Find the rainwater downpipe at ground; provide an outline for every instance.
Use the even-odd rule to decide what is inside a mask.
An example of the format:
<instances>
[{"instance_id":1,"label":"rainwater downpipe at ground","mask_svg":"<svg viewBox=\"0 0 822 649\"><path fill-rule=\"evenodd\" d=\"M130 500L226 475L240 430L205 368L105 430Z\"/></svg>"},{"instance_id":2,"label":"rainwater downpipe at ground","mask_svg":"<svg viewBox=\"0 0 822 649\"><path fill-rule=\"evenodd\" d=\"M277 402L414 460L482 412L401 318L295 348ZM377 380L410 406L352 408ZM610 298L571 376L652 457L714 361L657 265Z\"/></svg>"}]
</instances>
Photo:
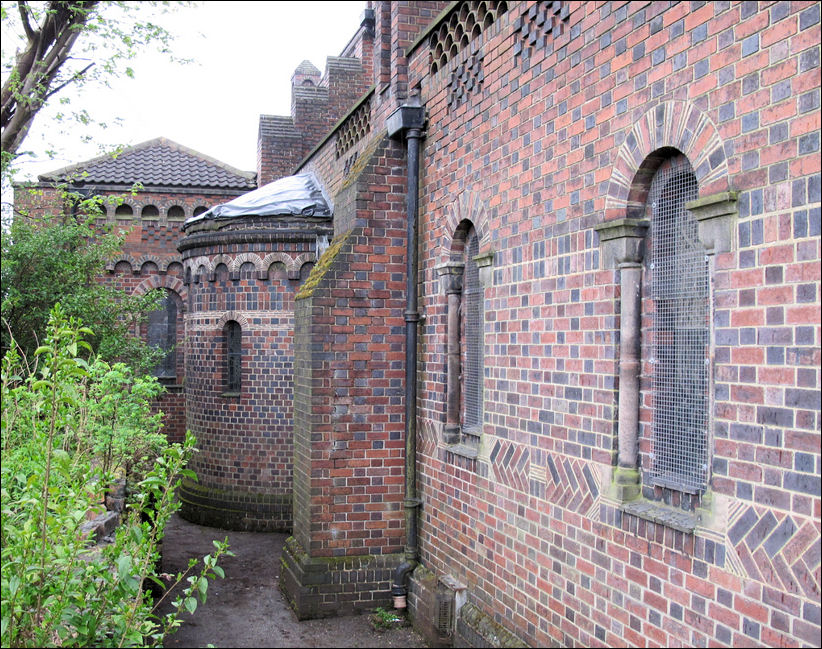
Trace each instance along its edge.
<instances>
[{"instance_id":1,"label":"rainwater downpipe at ground","mask_svg":"<svg viewBox=\"0 0 822 649\"><path fill-rule=\"evenodd\" d=\"M407 152L407 185L406 192L407 226L406 303L405 313L406 333L405 384L405 492L404 501L406 540L404 561L396 568L391 591L394 608L404 610L407 606L408 577L418 564L417 520L420 503L416 490L416 425L417 377L416 373L417 345L417 329L419 320L417 287L418 261L417 219L418 211L420 142L424 135L425 112L417 97L410 97L407 103L396 110L387 120L388 135L392 138L405 138Z\"/></svg>"}]
</instances>

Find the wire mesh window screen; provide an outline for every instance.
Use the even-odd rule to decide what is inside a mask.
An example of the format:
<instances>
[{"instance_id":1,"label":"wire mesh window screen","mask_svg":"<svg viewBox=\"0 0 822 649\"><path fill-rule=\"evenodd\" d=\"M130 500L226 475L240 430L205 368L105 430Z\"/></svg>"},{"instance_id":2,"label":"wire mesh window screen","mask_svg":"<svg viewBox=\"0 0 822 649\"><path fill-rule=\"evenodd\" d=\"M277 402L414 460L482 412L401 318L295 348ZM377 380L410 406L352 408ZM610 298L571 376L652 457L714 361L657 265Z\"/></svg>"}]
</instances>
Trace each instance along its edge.
<instances>
[{"instance_id":1,"label":"wire mesh window screen","mask_svg":"<svg viewBox=\"0 0 822 649\"><path fill-rule=\"evenodd\" d=\"M241 388L242 344L242 333L240 325L235 321L231 321L226 324L225 330L226 350L226 379L225 390L228 392L239 392Z\"/></svg>"},{"instance_id":2,"label":"wire mesh window screen","mask_svg":"<svg viewBox=\"0 0 822 649\"><path fill-rule=\"evenodd\" d=\"M479 254L479 245L475 230L471 229L466 242L463 293L464 337L463 389L464 403L463 429L468 433L478 434L482 423L483 353L483 299L478 267L475 257Z\"/></svg>"},{"instance_id":3,"label":"wire mesh window screen","mask_svg":"<svg viewBox=\"0 0 822 649\"><path fill-rule=\"evenodd\" d=\"M148 314L147 341L149 346L160 348L166 353L162 361L155 367L153 372L155 377L167 379L176 378L176 355L175 348L176 342L177 304L167 291L165 297L161 304L161 308Z\"/></svg>"},{"instance_id":4,"label":"wire mesh window screen","mask_svg":"<svg viewBox=\"0 0 822 649\"><path fill-rule=\"evenodd\" d=\"M654 304L653 325L653 457L651 473L655 483L666 487L690 491L703 491L707 483L709 404L709 289L707 256L699 241L697 222L684 207L685 203L698 197L697 181L688 161L681 156L662 166L653 179L648 199L652 206L651 245L651 292Z\"/></svg>"}]
</instances>

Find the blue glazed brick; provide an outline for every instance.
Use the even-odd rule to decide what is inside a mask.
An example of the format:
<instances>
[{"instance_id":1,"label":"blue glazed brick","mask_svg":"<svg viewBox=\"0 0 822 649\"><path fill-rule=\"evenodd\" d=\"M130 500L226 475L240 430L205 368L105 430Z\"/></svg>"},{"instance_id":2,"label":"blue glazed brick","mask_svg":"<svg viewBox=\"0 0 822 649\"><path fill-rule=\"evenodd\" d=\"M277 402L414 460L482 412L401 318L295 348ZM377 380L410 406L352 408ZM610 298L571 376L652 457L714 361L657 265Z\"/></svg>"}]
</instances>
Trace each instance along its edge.
<instances>
[{"instance_id":1,"label":"blue glazed brick","mask_svg":"<svg viewBox=\"0 0 822 649\"><path fill-rule=\"evenodd\" d=\"M759 50L759 34L754 34L742 40L742 57L748 56L755 53Z\"/></svg>"},{"instance_id":2,"label":"blue glazed brick","mask_svg":"<svg viewBox=\"0 0 822 649\"><path fill-rule=\"evenodd\" d=\"M818 3L814 3L811 7L800 13L799 20L799 25L801 31L820 22L820 6Z\"/></svg>"}]
</instances>

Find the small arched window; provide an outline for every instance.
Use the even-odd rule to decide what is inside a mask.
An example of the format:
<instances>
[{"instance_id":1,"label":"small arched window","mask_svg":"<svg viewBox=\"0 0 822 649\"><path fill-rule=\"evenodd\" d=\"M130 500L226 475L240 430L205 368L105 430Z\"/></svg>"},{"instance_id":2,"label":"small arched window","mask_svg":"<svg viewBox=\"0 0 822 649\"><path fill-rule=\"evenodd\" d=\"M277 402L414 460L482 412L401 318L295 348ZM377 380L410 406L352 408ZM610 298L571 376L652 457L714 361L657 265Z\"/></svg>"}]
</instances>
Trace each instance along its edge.
<instances>
[{"instance_id":1,"label":"small arched window","mask_svg":"<svg viewBox=\"0 0 822 649\"><path fill-rule=\"evenodd\" d=\"M161 362L154 368L154 375L160 379L171 380L176 378L176 351L177 317L178 311L176 301L170 293L167 291L159 309L150 313L148 317L147 341L150 346L163 350L165 355Z\"/></svg>"},{"instance_id":2,"label":"small arched window","mask_svg":"<svg viewBox=\"0 0 822 649\"><path fill-rule=\"evenodd\" d=\"M181 206L176 205L169 207L167 214L168 220L181 220L185 219L185 214L184 210Z\"/></svg>"},{"instance_id":3,"label":"small arched window","mask_svg":"<svg viewBox=\"0 0 822 649\"><path fill-rule=\"evenodd\" d=\"M132 206L126 203L124 203L117 206L115 210L115 217L123 219L132 218L133 216L133 210Z\"/></svg>"},{"instance_id":4,"label":"small arched window","mask_svg":"<svg viewBox=\"0 0 822 649\"><path fill-rule=\"evenodd\" d=\"M451 261L443 267L443 273L447 277L445 290L447 297L447 365L446 420L444 439L447 444L460 444L471 449L478 448L483 425L484 333L483 288L480 278L478 259L479 251L479 239L473 226L466 220L455 234L452 246Z\"/></svg>"},{"instance_id":5,"label":"small arched window","mask_svg":"<svg viewBox=\"0 0 822 649\"><path fill-rule=\"evenodd\" d=\"M228 321L224 328L224 352L225 360L224 383L224 393L239 394L241 390L242 360L242 332L241 327L237 321Z\"/></svg>"}]
</instances>

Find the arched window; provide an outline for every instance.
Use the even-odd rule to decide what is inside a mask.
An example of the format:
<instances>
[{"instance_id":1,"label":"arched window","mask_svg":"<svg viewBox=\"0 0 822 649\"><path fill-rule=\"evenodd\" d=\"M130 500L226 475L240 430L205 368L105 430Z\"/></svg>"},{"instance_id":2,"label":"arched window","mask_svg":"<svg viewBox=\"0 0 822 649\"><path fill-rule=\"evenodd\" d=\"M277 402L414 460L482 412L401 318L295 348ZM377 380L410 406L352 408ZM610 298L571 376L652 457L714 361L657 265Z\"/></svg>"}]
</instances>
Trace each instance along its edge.
<instances>
[{"instance_id":1,"label":"arched window","mask_svg":"<svg viewBox=\"0 0 822 649\"><path fill-rule=\"evenodd\" d=\"M463 359L462 382L463 406L462 411L463 433L477 438L481 432L482 420L483 356L483 309L482 288L479 281L479 270L476 258L479 252L479 245L476 233L472 226L468 233L465 249L461 329L461 354Z\"/></svg>"},{"instance_id":2,"label":"arched window","mask_svg":"<svg viewBox=\"0 0 822 649\"><path fill-rule=\"evenodd\" d=\"M455 234L449 263L440 268L440 273L446 277L447 315L447 376L445 442L449 444L463 444L470 448L478 448L483 423L484 333L483 292L477 259L479 252L479 242L475 229L465 220Z\"/></svg>"},{"instance_id":3,"label":"arched window","mask_svg":"<svg viewBox=\"0 0 822 649\"><path fill-rule=\"evenodd\" d=\"M698 197L697 179L686 157L679 155L663 163L652 179L647 202L650 214L649 252L646 256L647 282L645 323L648 340L646 351L650 356L652 386L650 476L655 486L693 493L702 492L707 487L708 469L708 433L710 418L710 305L708 257L699 239L698 223L683 205Z\"/></svg>"},{"instance_id":4,"label":"arched window","mask_svg":"<svg viewBox=\"0 0 822 649\"><path fill-rule=\"evenodd\" d=\"M124 203L117 206L115 210L115 217L120 219L133 218L133 210L132 206L126 203Z\"/></svg>"},{"instance_id":5,"label":"arched window","mask_svg":"<svg viewBox=\"0 0 822 649\"><path fill-rule=\"evenodd\" d=\"M167 216L168 220L185 220L185 214L184 210L181 206L175 205L168 208Z\"/></svg>"},{"instance_id":6,"label":"arched window","mask_svg":"<svg viewBox=\"0 0 822 649\"><path fill-rule=\"evenodd\" d=\"M167 290L164 298L159 309L152 312L148 315L147 341L150 346L161 349L166 353L163 359L154 369L154 375L163 380L171 380L176 379L176 360L177 316L178 312L176 300Z\"/></svg>"},{"instance_id":7,"label":"arched window","mask_svg":"<svg viewBox=\"0 0 822 649\"><path fill-rule=\"evenodd\" d=\"M142 208L141 213L141 217L145 219L159 219L159 209L154 205L147 205Z\"/></svg>"},{"instance_id":8,"label":"arched window","mask_svg":"<svg viewBox=\"0 0 822 649\"><path fill-rule=\"evenodd\" d=\"M234 321L230 321L226 323L223 331L224 337L224 355L225 359L224 380L224 393L239 394L241 390L242 360L242 331L238 322Z\"/></svg>"}]
</instances>

